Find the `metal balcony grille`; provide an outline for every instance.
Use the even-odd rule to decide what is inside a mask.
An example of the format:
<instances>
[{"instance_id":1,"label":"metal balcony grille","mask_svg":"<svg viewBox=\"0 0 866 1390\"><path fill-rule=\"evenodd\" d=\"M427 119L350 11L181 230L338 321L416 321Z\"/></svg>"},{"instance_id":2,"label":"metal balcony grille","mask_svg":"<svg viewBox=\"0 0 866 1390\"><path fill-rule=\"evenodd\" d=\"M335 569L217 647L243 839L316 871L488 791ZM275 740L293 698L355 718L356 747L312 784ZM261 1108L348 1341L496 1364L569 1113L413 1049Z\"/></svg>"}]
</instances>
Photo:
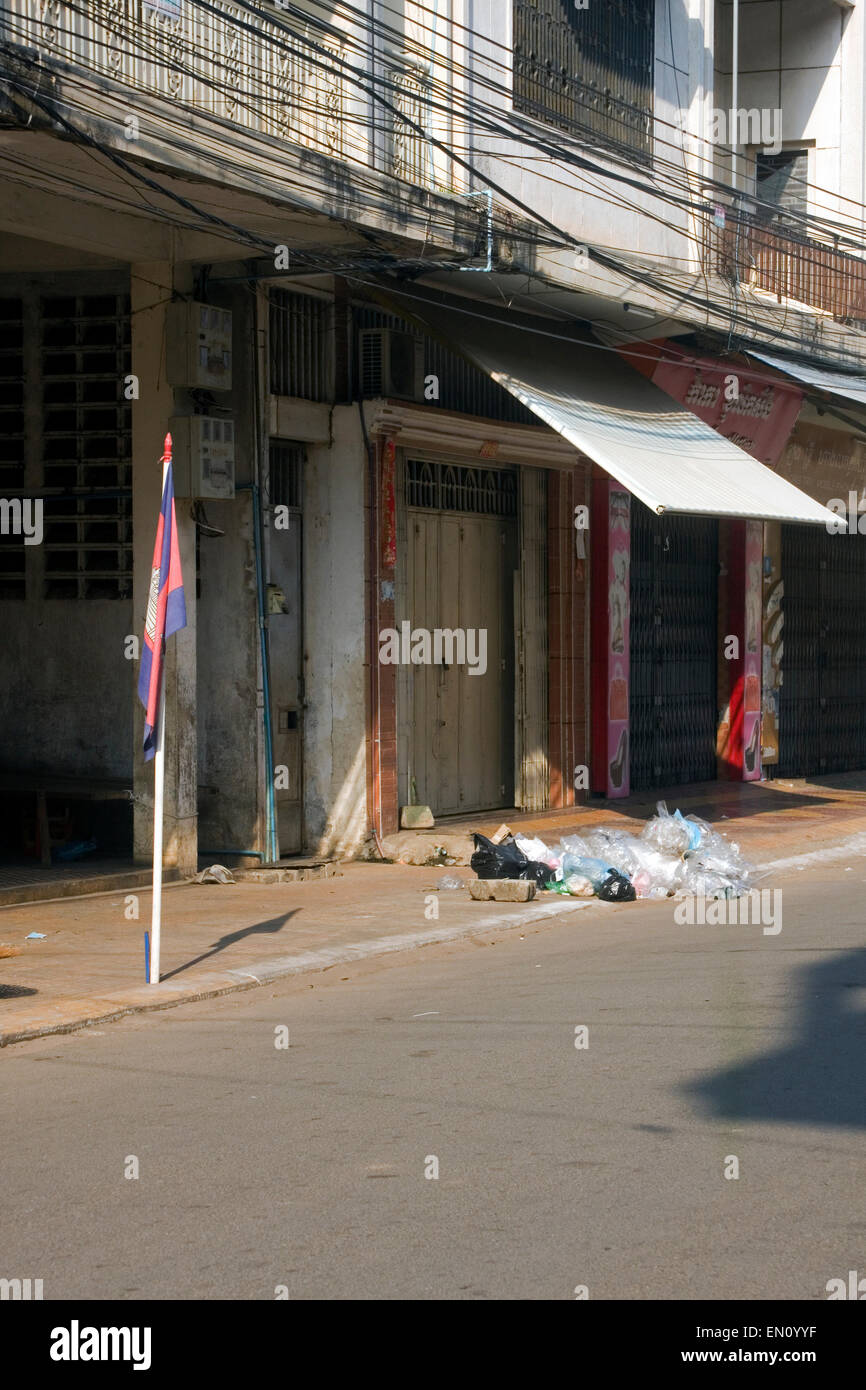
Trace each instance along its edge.
<instances>
[{"instance_id":1,"label":"metal balcony grille","mask_svg":"<svg viewBox=\"0 0 866 1390\"><path fill-rule=\"evenodd\" d=\"M269 320L270 324L270 389L272 394L292 396L315 401L330 400L332 375L331 365L330 303L308 295L275 289L270 292Z\"/></svg>"},{"instance_id":2,"label":"metal balcony grille","mask_svg":"<svg viewBox=\"0 0 866 1390\"><path fill-rule=\"evenodd\" d=\"M517 513L517 479L515 473L499 469L491 469L413 459L408 459L406 466L406 497L408 506L425 510L442 510L501 517L514 517Z\"/></svg>"},{"instance_id":3,"label":"metal balcony grille","mask_svg":"<svg viewBox=\"0 0 866 1390\"><path fill-rule=\"evenodd\" d=\"M539 426L538 418L506 391L473 365L435 340L424 337L424 377L433 375L437 378L439 394L436 404L442 409L503 422ZM419 331L413 325L397 316L360 304L355 310L356 331L360 333L363 329L388 328L414 335ZM357 350L353 360L358 360Z\"/></svg>"},{"instance_id":4,"label":"metal balcony grille","mask_svg":"<svg viewBox=\"0 0 866 1390\"><path fill-rule=\"evenodd\" d=\"M586 9L577 9L571 0L513 0L514 55L513 60L513 99L515 109L601 144L649 158L651 152L653 109L655 0L593 0Z\"/></svg>"},{"instance_id":5,"label":"metal balcony grille","mask_svg":"<svg viewBox=\"0 0 866 1390\"><path fill-rule=\"evenodd\" d=\"M389 75L394 85L393 103L395 107L392 129L391 170L395 177L426 187L432 186L434 181L433 147L428 137L432 130L432 75L419 65L408 64L392 70Z\"/></svg>"},{"instance_id":6,"label":"metal balcony grille","mask_svg":"<svg viewBox=\"0 0 866 1390\"><path fill-rule=\"evenodd\" d=\"M720 273L730 280L747 284L775 295L779 303L788 299L831 313L838 321L866 322L866 261L835 246L806 236L793 219L783 220L784 212L780 213L772 226L760 216L725 208L725 224L719 227L712 216L705 220L705 264L708 270Z\"/></svg>"}]
</instances>

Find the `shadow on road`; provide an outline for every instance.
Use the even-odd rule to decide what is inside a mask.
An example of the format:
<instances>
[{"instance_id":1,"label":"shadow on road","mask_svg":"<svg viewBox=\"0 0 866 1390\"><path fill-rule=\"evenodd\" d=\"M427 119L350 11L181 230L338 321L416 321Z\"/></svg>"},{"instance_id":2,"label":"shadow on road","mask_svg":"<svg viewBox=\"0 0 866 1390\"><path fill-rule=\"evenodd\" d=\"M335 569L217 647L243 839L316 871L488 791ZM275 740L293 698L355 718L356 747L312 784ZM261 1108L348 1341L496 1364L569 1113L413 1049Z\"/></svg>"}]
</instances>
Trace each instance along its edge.
<instances>
[{"instance_id":1,"label":"shadow on road","mask_svg":"<svg viewBox=\"0 0 866 1390\"><path fill-rule=\"evenodd\" d=\"M233 945L254 935L278 933L294 915L302 909L294 909L282 915L244 928L221 937L203 954L170 972L161 975L162 980L169 980L198 964L212 959L216 955Z\"/></svg>"},{"instance_id":2,"label":"shadow on road","mask_svg":"<svg viewBox=\"0 0 866 1390\"><path fill-rule=\"evenodd\" d=\"M717 1117L866 1128L866 949L851 949L796 972L801 999L800 1029L787 1048L688 1082L683 1088L687 1095L697 1100L707 1112Z\"/></svg>"}]
</instances>

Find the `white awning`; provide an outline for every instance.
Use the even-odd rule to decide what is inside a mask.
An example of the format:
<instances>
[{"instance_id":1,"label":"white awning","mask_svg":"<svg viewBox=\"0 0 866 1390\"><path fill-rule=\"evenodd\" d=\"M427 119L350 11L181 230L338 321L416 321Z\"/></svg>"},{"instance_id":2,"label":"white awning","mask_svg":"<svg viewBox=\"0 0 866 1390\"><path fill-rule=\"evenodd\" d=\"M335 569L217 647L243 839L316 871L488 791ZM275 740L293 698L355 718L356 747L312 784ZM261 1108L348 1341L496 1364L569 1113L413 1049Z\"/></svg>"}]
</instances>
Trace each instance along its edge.
<instances>
[{"instance_id":1,"label":"white awning","mask_svg":"<svg viewBox=\"0 0 866 1390\"><path fill-rule=\"evenodd\" d=\"M435 336L446 339L558 433L603 468L655 512L838 524L838 517L705 424L604 345L577 338L553 320L530 319L516 315L507 320L486 315L473 300L448 306L421 300L423 295L411 294L411 314L422 319Z\"/></svg>"},{"instance_id":2,"label":"white awning","mask_svg":"<svg viewBox=\"0 0 866 1390\"><path fill-rule=\"evenodd\" d=\"M866 377L845 374L798 363L793 363L762 352L758 352L748 349L749 355L762 361L802 383L841 397L859 405L866 405Z\"/></svg>"}]
</instances>

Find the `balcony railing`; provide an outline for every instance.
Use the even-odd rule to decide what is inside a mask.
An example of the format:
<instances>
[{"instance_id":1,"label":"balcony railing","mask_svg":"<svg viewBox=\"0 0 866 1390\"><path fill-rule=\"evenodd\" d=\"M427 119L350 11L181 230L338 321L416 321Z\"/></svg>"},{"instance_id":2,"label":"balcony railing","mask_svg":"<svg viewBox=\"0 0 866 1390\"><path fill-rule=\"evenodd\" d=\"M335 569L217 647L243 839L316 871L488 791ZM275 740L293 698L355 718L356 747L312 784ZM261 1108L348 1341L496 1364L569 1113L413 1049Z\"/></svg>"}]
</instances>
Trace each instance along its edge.
<instances>
[{"instance_id":1,"label":"balcony railing","mask_svg":"<svg viewBox=\"0 0 866 1390\"><path fill-rule=\"evenodd\" d=\"M866 261L829 243L796 234L789 227L772 225L750 214L726 209L725 226L719 226L711 216L705 223L705 261L708 268L730 279L773 294L779 302L791 300L831 314L839 321L866 322Z\"/></svg>"},{"instance_id":2,"label":"balcony railing","mask_svg":"<svg viewBox=\"0 0 866 1390\"><path fill-rule=\"evenodd\" d=\"M559 0L513 0L514 109L641 161L649 159L652 147L654 86L654 0L619 0L574 7Z\"/></svg>"},{"instance_id":3,"label":"balcony railing","mask_svg":"<svg viewBox=\"0 0 866 1390\"><path fill-rule=\"evenodd\" d=\"M40 62L58 62L193 112L220 118L250 131L279 138L339 159L371 166L377 158L371 138L369 99L347 69L359 65L357 47L344 46L334 34L300 22L267 0L260 5L270 18L222 0L208 0L207 5L163 2L158 10L139 0L4 0L0 20L0 38L37 54ZM433 184L428 142L414 125L425 125L426 94L417 75L408 69L392 100L399 114L386 120L378 113L378 123L389 128L389 137L378 159L385 173L428 187Z\"/></svg>"}]
</instances>

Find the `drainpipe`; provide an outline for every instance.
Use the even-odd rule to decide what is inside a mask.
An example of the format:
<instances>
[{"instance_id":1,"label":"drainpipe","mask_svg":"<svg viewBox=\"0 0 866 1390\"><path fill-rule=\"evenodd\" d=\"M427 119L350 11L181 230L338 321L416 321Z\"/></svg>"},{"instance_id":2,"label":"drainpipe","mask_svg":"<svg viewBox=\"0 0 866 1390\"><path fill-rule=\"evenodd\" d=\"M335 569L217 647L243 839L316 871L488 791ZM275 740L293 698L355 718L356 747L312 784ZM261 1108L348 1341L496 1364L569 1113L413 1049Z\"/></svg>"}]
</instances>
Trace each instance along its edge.
<instances>
[{"instance_id":1,"label":"drainpipe","mask_svg":"<svg viewBox=\"0 0 866 1390\"><path fill-rule=\"evenodd\" d=\"M738 194L739 169L737 147L737 138L739 134L738 102L739 76L739 0L733 0L732 66L731 87L731 106L730 117L734 124L733 137L731 144L732 157L731 170L735 224L734 263L735 284L739 286L740 278L739 258L741 231L741 209ZM729 350L733 339L734 318L732 314L728 343Z\"/></svg>"},{"instance_id":2,"label":"drainpipe","mask_svg":"<svg viewBox=\"0 0 866 1390\"><path fill-rule=\"evenodd\" d=\"M381 701L381 664L378 659L375 621L378 607L379 589L379 559L377 467L378 463L375 447L369 436L365 415L363 397L359 396L357 402L368 468L368 501L370 521L367 560L370 576L371 599L369 664L370 668L371 746L372 773L373 781L371 805L372 832L381 860L386 858L382 842L381 767L381 736L380 723Z\"/></svg>"},{"instance_id":3,"label":"drainpipe","mask_svg":"<svg viewBox=\"0 0 866 1390\"><path fill-rule=\"evenodd\" d=\"M260 497L258 483L242 483L237 485L237 491L248 491L252 494L257 603L257 618L259 630L262 671L263 713L266 766L267 770L266 821L267 862L276 863L279 857L277 844L274 781L272 726L271 715L268 642L267 637L265 593L262 561Z\"/></svg>"},{"instance_id":4,"label":"drainpipe","mask_svg":"<svg viewBox=\"0 0 866 1390\"><path fill-rule=\"evenodd\" d=\"M732 68L731 87L731 117L734 123L734 138L731 143L732 153L732 184L735 191L735 206L739 174L736 136L739 132L738 114L738 87L739 83L738 60L739 30L739 0L733 0Z\"/></svg>"},{"instance_id":5,"label":"drainpipe","mask_svg":"<svg viewBox=\"0 0 866 1390\"><path fill-rule=\"evenodd\" d=\"M861 117L860 128L861 150L861 201L863 234L866 235L866 89L864 89L863 76L866 72L866 15L861 5L859 18L861 34L861 56L859 68L861 76L860 90L861 102Z\"/></svg>"}]
</instances>

